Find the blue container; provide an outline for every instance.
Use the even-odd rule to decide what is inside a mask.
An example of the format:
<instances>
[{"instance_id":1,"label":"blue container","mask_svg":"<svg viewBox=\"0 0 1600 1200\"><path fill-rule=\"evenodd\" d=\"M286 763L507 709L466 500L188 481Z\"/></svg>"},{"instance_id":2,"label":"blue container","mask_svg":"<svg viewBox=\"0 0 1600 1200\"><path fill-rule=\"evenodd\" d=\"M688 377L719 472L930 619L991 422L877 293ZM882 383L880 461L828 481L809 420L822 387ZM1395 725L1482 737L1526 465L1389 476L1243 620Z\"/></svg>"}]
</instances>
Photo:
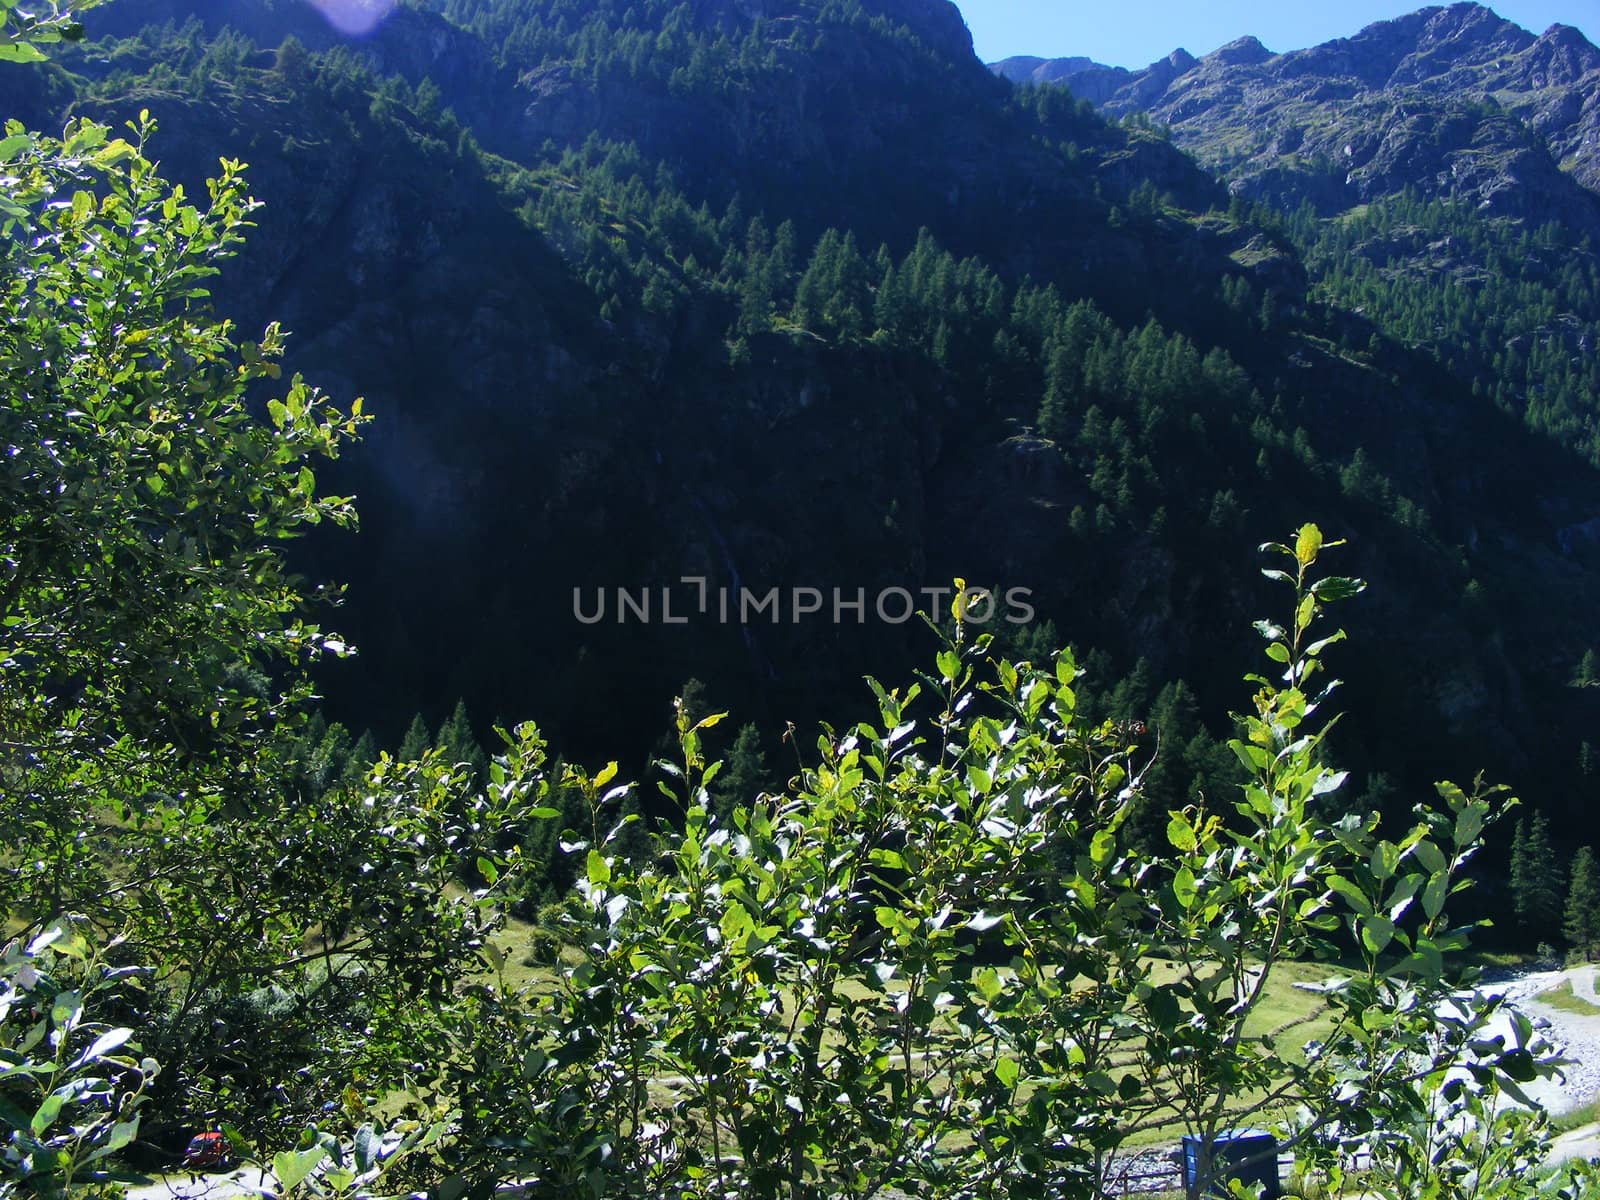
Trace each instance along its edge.
<instances>
[{"instance_id":1,"label":"blue container","mask_svg":"<svg viewBox=\"0 0 1600 1200\"><path fill-rule=\"evenodd\" d=\"M1186 1135L1182 1140L1184 1184L1188 1200L1204 1200L1211 1196L1228 1196L1227 1184L1235 1179L1247 1185L1260 1183L1263 1187L1261 1194L1266 1200L1277 1200L1282 1194L1278 1173L1277 1144L1271 1134L1255 1130L1220 1132L1214 1140L1209 1188L1203 1198L1201 1190L1204 1172L1203 1145L1200 1139Z\"/></svg>"}]
</instances>

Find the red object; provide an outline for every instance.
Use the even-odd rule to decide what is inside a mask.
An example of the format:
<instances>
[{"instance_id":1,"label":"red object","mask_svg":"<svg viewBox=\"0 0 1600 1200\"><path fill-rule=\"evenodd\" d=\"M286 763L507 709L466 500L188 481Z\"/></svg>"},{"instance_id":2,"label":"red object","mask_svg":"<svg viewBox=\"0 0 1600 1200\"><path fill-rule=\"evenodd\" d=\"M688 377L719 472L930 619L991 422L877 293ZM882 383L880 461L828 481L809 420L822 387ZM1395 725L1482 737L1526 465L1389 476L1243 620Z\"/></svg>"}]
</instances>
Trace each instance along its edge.
<instances>
[{"instance_id":1,"label":"red object","mask_svg":"<svg viewBox=\"0 0 1600 1200\"><path fill-rule=\"evenodd\" d=\"M229 1145L223 1134L218 1131L202 1132L192 1138L185 1152L184 1161L185 1166L196 1168L221 1168L229 1165L231 1154Z\"/></svg>"}]
</instances>

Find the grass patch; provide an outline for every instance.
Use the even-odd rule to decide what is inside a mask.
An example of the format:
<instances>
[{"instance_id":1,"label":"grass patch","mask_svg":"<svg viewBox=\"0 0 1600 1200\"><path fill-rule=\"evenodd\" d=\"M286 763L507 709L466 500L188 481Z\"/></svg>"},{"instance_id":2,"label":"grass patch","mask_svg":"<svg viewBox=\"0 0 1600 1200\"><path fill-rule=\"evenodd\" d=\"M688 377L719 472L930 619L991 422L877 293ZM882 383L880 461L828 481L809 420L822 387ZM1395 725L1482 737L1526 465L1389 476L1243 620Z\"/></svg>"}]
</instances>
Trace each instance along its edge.
<instances>
[{"instance_id":1,"label":"grass patch","mask_svg":"<svg viewBox=\"0 0 1600 1200\"><path fill-rule=\"evenodd\" d=\"M1561 1114L1551 1116L1551 1128L1559 1135L1600 1121L1600 1097L1580 1107Z\"/></svg>"},{"instance_id":2,"label":"grass patch","mask_svg":"<svg viewBox=\"0 0 1600 1200\"><path fill-rule=\"evenodd\" d=\"M1567 980L1557 987L1541 993L1535 997L1537 1001L1555 1009L1577 1015L1590 1016L1600 1015L1600 1008L1577 996L1574 992L1571 981Z\"/></svg>"}]
</instances>

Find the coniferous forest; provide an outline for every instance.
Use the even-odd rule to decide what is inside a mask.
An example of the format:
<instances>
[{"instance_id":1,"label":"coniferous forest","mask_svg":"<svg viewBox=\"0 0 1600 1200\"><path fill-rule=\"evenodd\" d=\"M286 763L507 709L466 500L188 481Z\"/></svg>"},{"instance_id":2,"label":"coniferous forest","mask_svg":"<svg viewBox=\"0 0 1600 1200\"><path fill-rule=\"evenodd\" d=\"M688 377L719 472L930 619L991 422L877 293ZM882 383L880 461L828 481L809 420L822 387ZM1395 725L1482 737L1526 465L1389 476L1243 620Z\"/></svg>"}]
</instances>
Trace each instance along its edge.
<instances>
[{"instance_id":1,"label":"coniferous forest","mask_svg":"<svg viewBox=\"0 0 1600 1200\"><path fill-rule=\"evenodd\" d=\"M1120 1196L1134 1167L1193 1137L1200 1190L1225 1183L1224 1131L1270 1128L1298 1195L1594 1196L1593 1168L1550 1160L1551 1117L1530 1099L1556 1070L1555 1036L1483 984L1479 969L1600 950L1600 659L1599 208L1486 208L1422 175L1345 207L1325 202L1328 162L1295 160L1296 187L1249 189L1179 127L990 72L946 0L102 0L0 9L0 377L0 895L0 1195L122 1194L170 1175L196 1134L216 1136L191 1167L251 1166L266 1195L805 1196Z\"/></svg>"}]
</instances>

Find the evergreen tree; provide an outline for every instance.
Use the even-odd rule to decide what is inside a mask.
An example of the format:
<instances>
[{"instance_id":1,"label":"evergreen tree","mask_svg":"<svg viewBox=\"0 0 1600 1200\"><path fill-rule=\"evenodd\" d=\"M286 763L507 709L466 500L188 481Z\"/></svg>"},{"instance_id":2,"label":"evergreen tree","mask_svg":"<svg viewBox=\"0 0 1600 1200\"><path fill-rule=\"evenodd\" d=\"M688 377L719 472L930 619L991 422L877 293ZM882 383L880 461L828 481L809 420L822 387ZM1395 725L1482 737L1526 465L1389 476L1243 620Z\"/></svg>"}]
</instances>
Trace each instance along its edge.
<instances>
[{"instance_id":1,"label":"evergreen tree","mask_svg":"<svg viewBox=\"0 0 1600 1200\"><path fill-rule=\"evenodd\" d=\"M338 784L346 775L353 744L352 736L343 724L336 722L330 725L310 761L304 766L308 786L314 794L319 794Z\"/></svg>"},{"instance_id":2,"label":"evergreen tree","mask_svg":"<svg viewBox=\"0 0 1600 1200\"><path fill-rule=\"evenodd\" d=\"M1586 846L1578 851L1573 863L1565 913L1565 935L1568 942L1574 949L1582 952L1586 960L1590 958L1596 944L1600 942L1600 870L1592 847Z\"/></svg>"},{"instance_id":3,"label":"evergreen tree","mask_svg":"<svg viewBox=\"0 0 1600 1200\"><path fill-rule=\"evenodd\" d=\"M1548 820L1543 812L1535 812L1530 821L1518 821L1513 842L1510 880L1514 912L1522 929L1531 933L1539 933L1553 927L1562 915L1562 874L1557 864L1550 836Z\"/></svg>"},{"instance_id":4,"label":"evergreen tree","mask_svg":"<svg viewBox=\"0 0 1600 1200\"><path fill-rule=\"evenodd\" d=\"M1526 820L1520 818L1514 827L1509 868L1509 881L1513 911L1520 927L1527 928L1527 922L1529 876L1528 843L1528 825Z\"/></svg>"},{"instance_id":5,"label":"evergreen tree","mask_svg":"<svg viewBox=\"0 0 1600 1200\"><path fill-rule=\"evenodd\" d=\"M591 816L587 801L579 788L560 788L552 795L549 802L560 813L559 817L531 822L527 828L521 847L526 866L523 896L516 906L516 914L524 920L534 920L545 905L559 902L571 889L577 865L576 857L561 850L561 842L567 838L586 836L591 824ZM559 759L551 764L550 777L560 779L564 768Z\"/></svg>"},{"instance_id":6,"label":"evergreen tree","mask_svg":"<svg viewBox=\"0 0 1600 1200\"><path fill-rule=\"evenodd\" d=\"M750 805L760 793L771 788L771 777L757 726L747 723L739 731L725 760L725 764L710 788L714 814L719 825L726 825L735 807Z\"/></svg>"},{"instance_id":7,"label":"evergreen tree","mask_svg":"<svg viewBox=\"0 0 1600 1200\"><path fill-rule=\"evenodd\" d=\"M370 729L363 732L348 754L342 782L348 785L356 783L365 776L378 757L378 750L375 738Z\"/></svg>"},{"instance_id":8,"label":"evergreen tree","mask_svg":"<svg viewBox=\"0 0 1600 1200\"><path fill-rule=\"evenodd\" d=\"M303 83L312 72L313 66L310 54L302 42L291 33L280 45L277 51L275 63L277 71L287 80L295 84Z\"/></svg>"},{"instance_id":9,"label":"evergreen tree","mask_svg":"<svg viewBox=\"0 0 1600 1200\"><path fill-rule=\"evenodd\" d=\"M1572 687L1593 687L1600 686L1600 663L1594 649L1585 651L1572 681Z\"/></svg>"},{"instance_id":10,"label":"evergreen tree","mask_svg":"<svg viewBox=\"0 0 1600 1200\"><path fill-rule=\"evenodd\" d=\"M405 762L414 761L422 756L430 747L433 739L422 716L419 712L414 717L403 738L397 753L398 760Z\"/></svg>"},{"instance_id":11,"label":"evergreen tree","mask_svg":"<svg viewBox=\"0 0 1600 1200\"><path fill-rule=\"evenodd\" d=\"M459 700L450 716L442 726L435 742L435 748L443 752L448 762L468 765L473 780L482 780L488 765L487 756L475 736L464 700Z\"/></svg>"}]
</instances>

